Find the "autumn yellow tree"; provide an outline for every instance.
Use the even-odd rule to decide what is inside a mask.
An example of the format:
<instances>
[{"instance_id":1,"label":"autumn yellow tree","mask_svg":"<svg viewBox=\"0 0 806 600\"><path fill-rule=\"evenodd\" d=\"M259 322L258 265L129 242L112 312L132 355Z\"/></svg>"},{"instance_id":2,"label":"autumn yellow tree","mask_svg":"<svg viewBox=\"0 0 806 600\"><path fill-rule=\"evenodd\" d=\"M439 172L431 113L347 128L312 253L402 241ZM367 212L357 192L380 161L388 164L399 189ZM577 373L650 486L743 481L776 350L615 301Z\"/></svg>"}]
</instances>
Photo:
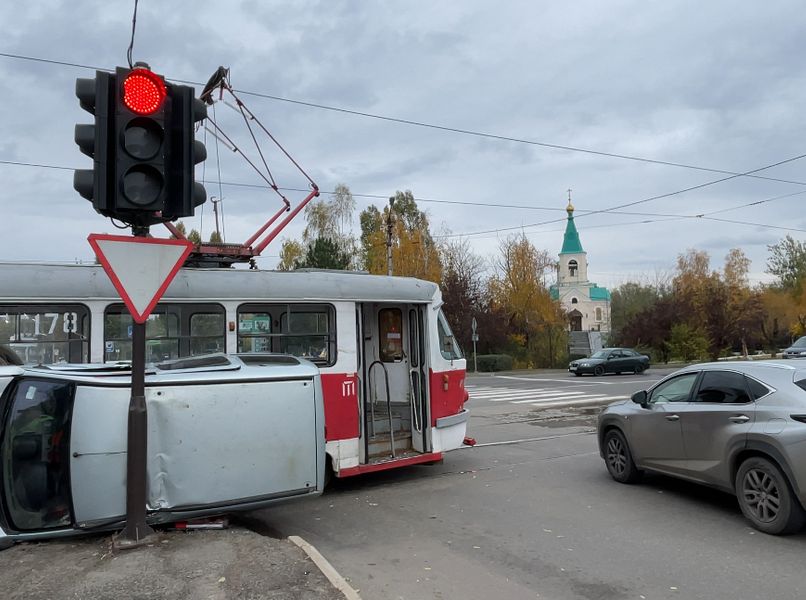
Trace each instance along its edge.
<instances>
[{"instance_id":1,"label":"autumn yellow tree","mask_svg":"<svg viewBox=\"0 0 806 600\"><path fill-rule=\"evenodd\" d=\"M523 367L555 366L566 354L565 339L566 324L560 304L551 298L547 284L547 276L556 269L555 261L546 250L537 250L525 236L517 235L500 242L500 254L496 263L496 272L489 281L489 293L494 309L502 310L507 316L510 333L510 342L516 357L516 363Z\"/></svg>"},{"instance_id":2,"label":"autumn yellow tree","mask_svg":"<svg viewBox=\"0 0 806 600\"><path fill-rule=\"evenodd\" d=\"M678 257L676 274L673 280L674 298L687 325L697 334L707 337L710 357L715 359L721 354L736 348L747 354L748 343L759 338L762 305L759 293L750 288L748 278L750 262L741 249L731 249L726 257L722 272L710 270L710 257L706 251L690 250Z\"/></svg>"},{"instance_id":3,"label":"autumn yellow tree","mask_svg":"<svg viewBox=\"0 0 806 600\"><path fill-rule=\"evenodd\" d=\"M366 270L373 274L387 274L387 229L391 223L392 264L392 275L415 277L439 283L442 277L442 262L438 248L431 234L427 214L419 209L411 191L402 192L398 191L382 211L373 205L362 211L360 216L362 253Z\"/></svg>"},{"instance_id":4,"label":"autumn yellow tree","mask_svg":"<svg viewBox=\"0 0 806 600\"><path fill-rule=\"evenodd\" d=\"M282 243L280 253L280 260L278 264L277 269L281 271L290 271L294 269L297 262L300 261L305 254L305 246L297 240L289 239L285 239Z\"/></svg>"}]
</instances>

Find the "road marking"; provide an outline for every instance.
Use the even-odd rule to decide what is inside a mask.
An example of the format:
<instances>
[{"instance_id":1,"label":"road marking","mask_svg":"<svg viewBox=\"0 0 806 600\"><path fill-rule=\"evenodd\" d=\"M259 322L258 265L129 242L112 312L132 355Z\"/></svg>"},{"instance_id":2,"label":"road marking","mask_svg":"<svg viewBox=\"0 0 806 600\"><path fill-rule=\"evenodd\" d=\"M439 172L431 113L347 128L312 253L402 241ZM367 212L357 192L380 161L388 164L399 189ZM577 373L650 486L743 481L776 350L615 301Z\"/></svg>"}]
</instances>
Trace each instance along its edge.
<instances>
[{"instance_id":1,"label":"road marking","mask_svg":"<svg viewBox=\"0 0 806 600\"><path fill-rule=\"evenodd\" d=\"M565 406L604 404L613 401L627 399L626 395L609 395L605 393L592 393L592 390L582 391L573 391L566 389L539 389L525 390L521 388L511 388L492 386L480 386L470 385L465 387L470 395L471 400L495 403L504 402L519 405L528 405L545 408L553 408Z\"/></svg>"},{"instance_id":2,"label":"road marking","mask_svg":"<svg viewBox=\"0 0 806 600\"><path fill-rule=\"evenodd\" d=\"M497 379L503 379L520 381L539 382L556 382L580 385L616 385L624 383L641 383L648 382L649 384L653 383L661 378L660 374L656 375L657 379L653 379L653 374L648 374L647 377L632 380L626 379L616 376L592 377L596 382L586 383L582 383L582 377L571 377L563 379L553 379L532 377L502 376L493 376Z\"/></svg>"},{"instance_id":3,"label":"road marking","mask_svg":"<svg viewBox=\"0 0 806 600\"><path fill-rule=\"evenodd\" d=\"M564 398L570 400L576 399L575 397L581 396L585 398L591 398L600 395L587 395L581 392L563 392L561 393L554 393L546 395L542 397L534 397L527 399L523 399L512 401L513 404L537 403L548 402L558 399L562 399Z\"/></svg>"},{"instance_id":4,"label":"road marking","mask_svg":"<svg viewBox=\"0 0 806 600\"><path fill-rule=\"evenodd\" d=\"M562 401L550 402L536 402L531 405L533 406L543 408L560 408L569 406L590 404L588 405L596 405L604 403L614 402L620 400L626 400L628 396L606 396L604 397L577 399L571 399Z\"/></svg>"},{"instance_id":5,"label":"road marking","mask_svg":"<svg viewBox=\"0 0 806 600\"><path fill-rule=\"evenodd\" d=\"M583 394L584 392L575 391L565 392L558 390L549 390L517 391L503 390L501 391L481 393L471 392L470 394L471 398L492 401L504 401L521 398L546 396L568 394Z\"/></svg>"}]
</instances>

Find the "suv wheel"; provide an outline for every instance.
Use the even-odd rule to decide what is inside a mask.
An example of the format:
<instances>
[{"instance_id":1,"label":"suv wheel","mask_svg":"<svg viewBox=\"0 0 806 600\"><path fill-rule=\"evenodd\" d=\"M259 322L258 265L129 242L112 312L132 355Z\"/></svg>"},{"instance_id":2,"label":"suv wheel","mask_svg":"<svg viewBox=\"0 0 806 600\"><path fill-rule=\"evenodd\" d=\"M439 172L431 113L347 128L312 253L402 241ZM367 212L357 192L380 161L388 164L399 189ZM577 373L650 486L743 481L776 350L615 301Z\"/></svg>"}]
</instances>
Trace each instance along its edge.
<instances>
[{"instance_id":1,"label":"suv wheel","mask_svg":"<svg viewBox=\"0 0 806 600\"><path fill-rule=\"evenodd\" d=\"M755 528L766 533L776 535L795 533L801 529L806 521L806 514L791 490L787 480L779 468L769 460L759 457L752 457L742 463L736 475L735 490L742 512Z\"/></svg>"},{"instance_id":2,"label":"suv wheel","mask_svg":"<svg viewBox=\"0 0 806 600\"><path fill-rule=\"evenodd\" d=\"M636 466L633 460L626 440L621 432L616 429L611 429L605 434L604 445L605 460L608 471L613 479L621 483L632 483L637 482L640 478L642 473Z\"/></svg>"}]
</instances>

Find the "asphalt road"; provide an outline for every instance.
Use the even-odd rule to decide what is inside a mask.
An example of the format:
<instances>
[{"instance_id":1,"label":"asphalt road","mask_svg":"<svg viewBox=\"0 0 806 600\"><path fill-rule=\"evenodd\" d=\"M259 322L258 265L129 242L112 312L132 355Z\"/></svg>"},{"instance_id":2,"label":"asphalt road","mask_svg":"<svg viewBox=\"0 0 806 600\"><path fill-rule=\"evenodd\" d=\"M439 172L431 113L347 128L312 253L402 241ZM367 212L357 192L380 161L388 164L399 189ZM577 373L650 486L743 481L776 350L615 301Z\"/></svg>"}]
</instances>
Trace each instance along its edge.
<instances>
[{"instance_id":1,"label":"asphalt road","mask_svg":"<svg viewBox=\"0 0 806 600\"><path fill-rule=\"evenodd\" d=\"M554 401L515 403L532 393L547 392L537 398L573 391L600 398L629 394L650 385L664 373L654 369L646 375L596 378L569 378L558 372L513 378L481 376L469 378L472 415L469 431L479 445L448 453L442 465L420 466L338 481L320 498L252 513L264 529L283 535L299 534L316 546L367 600L376 599L619 599L627 598L792 599L806 597L806 583L801 576L806 534L783 538L767 536L748 527L731 495L653 475L634 487L616 484L607 474L592 432L598 407L582 403L559 406ZM507 400L491 392L473 397L473 387L512 390ZM560 397L582 399L579 394Z\"/></svg>"}]
</instances>

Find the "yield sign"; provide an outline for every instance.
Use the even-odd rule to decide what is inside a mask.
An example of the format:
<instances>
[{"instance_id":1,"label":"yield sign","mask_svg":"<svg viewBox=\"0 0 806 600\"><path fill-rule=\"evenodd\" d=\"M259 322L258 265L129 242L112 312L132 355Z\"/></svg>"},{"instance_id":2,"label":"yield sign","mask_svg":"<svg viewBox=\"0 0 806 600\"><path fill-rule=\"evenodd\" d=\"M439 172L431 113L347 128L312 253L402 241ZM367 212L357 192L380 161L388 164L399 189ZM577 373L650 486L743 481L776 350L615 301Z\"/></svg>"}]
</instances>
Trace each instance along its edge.
<instances>
[{"instance_id":1,"label":"yield sign","mask_svg":"<svg viewBox=\"0 0 806 600\"><path fill-rule=\"evenodd\" d=\"M87 238L97 257L131 314L135 322L143 324L183 264L193 247L192 243L186 240L146 238L97 234L92 234Z\"/></svg>"}]
</instances>

